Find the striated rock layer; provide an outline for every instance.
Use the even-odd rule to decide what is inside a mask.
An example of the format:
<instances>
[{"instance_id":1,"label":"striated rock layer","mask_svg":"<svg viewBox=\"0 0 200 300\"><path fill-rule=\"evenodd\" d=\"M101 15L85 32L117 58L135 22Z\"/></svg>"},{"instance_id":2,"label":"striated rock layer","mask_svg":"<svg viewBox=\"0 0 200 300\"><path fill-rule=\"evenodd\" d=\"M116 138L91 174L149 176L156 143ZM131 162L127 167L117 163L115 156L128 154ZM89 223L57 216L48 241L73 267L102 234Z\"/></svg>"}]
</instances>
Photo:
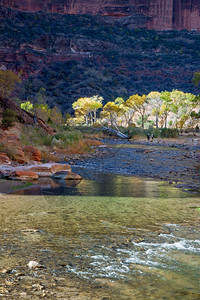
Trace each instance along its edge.
<instances>
[{"instance_id":1,"label":"striated rock layer","mask_svg":"<svg viewBox=\"0 0 200 300\"><path fill-rule=\"evenodd\" d=\"M85 14L100 15L120 17L124 16L137 15L148 17L145 26L146 28L159 30L176 29L200 30L200 0L58 0L0 0L0 3L4 6L25 11L43 11L55 13L70 14Z\"/></svg>"}]
</instances>

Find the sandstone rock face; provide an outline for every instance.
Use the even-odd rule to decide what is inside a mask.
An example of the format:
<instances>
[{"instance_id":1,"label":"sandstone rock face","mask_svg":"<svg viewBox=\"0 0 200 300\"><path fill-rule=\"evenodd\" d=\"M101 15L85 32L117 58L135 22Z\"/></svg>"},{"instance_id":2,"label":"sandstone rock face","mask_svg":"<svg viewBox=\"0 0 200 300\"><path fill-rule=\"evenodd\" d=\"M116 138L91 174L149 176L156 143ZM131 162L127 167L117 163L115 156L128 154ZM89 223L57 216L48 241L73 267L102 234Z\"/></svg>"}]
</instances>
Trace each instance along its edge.
<instances>
[{"instance_id":1,"label":"sandstone rock face","mask_svg":"<svg viewBox=\"0 0 200 300\"><path fill-rule=\"evenodd\" d=\"M71 172L71 168L70 165L66 164L62 164L56 163L58 164L52 164L51 169L53 174L54 173L61 171L66 171Z\"/></svg>"},{"instance_id":2,"label":"sandstone rock face","mask_svg":"<svg viewBox=\"0 0 200 300\"><path fill-rule=\"evenodd\" d=\"M38 178L38 175L36 173L29 171L23 170L25 171L21 170L14 170L16 171L11 171L9 174L9 179L15 180L28 181L26 180L30 181L39 179Z\"/></svg>"},{"instance_id":3,"label":"sandstone rock face","mask_svg":"<svg viewBox=\"0 0 200 300\"><path fill-rule=\"evenodd\" d=\"M32 146L25 146L23 149L24 152L27 157L28 155L29 160L32 160L37 162L41 162L41 152L39 150Z\"/></svg>"},{"instance_id":4,"label":"sandstone rock face","mask_svg":"<svg viewBox=\"0 0 200 300\"><path fill-rule=\"evenodd\" d=\"M0 131L0 140L4 147L4 148L8 150L6 152L11 154L8 156L12 156L12 159L17 162L20 163L25 163L26 161L24 155L24 153L20 145L19 137L15 134L11 133L8 131Z\"/></svg>"},{"instance_id":5,"label":"sandstone rock face","mask_svg":"<svg viewBox=\"0 0 200 300\"><path fill-rule=\"evenodd\" d=\"M152 0L150 5L149 16L152 17L148 23L146 28L160 30L175 29L180 30L185 29L192 30L190 29L196 30L200 30L200 2L197 0Z\"/></svg>"},{"instance_id":6,"label":"sandstone rock face","mask_svg":"<svg viewBox=\"0 0 200 300\"><path fill-rule=\"evenodd\" d=\"M50 163L46 163L48 164L32 165L26 165L14 167L9 165L3 164L0 167L0 177L5 177L10 179L21 180L35 180L39 178L37 177L49 177L53 175L55 173L60 173L64 172L66 174L64 175L71 174L69 179L82 179L80 176L71 172L71 168L68 164Z\"/></svg>"},{"instance_id":7,"label":"sandstone rock face","mask_svg":"<svg viewBox=\"0 0 200 300\"><path fill-rule=\"evenodd\" d=\"M0 164L4 164L9 165L11 164L11 162L8 156L4 153L0 153Z\"/></svg>"},{"instance_id":8,"label":"sandstone rock face","mask_svg":"<svg viewBox=\"0 0 200 300\"><path fill-rule=\"evenodd\" d=\"M66 171L71 172L71 167L69 165L65 164L53 164L50 163L41 165L27 166L26 169L33 172L35 172L40 177L48 177L57 172L62 171Z\"/></svg>"},{"instance_id":9,"label":"sandstone rock face","mask_svg":"<svg viewBox=\"0 0 200 300\"><path fill-rule=\"evenodd\" d=\"M169 29L200 29L200 4L199 0L106 0L62 0L58 1L54 0L3 0L0 2L5 6L25 11L43 11L66 14L85 14L100 15L121 17L122 16L139 15L148 17L148 20L145 25L148 29L164 30Z\"/></svg>"}]
</instances>

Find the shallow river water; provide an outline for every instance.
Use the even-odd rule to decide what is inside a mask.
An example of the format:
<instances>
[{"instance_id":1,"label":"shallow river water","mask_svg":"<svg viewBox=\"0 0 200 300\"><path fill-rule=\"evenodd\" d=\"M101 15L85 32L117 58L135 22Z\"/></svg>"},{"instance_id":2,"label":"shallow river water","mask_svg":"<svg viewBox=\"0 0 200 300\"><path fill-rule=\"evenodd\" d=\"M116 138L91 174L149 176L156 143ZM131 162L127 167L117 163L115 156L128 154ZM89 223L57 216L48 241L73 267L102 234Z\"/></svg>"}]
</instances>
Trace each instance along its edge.
<instances>
[{"instance_id":1,"label":"shallow river water","mask_svg":"<svg viewBox=\"0 0 200 300\"><path fill-rule=\"evenodd\" d=\"M93 291L96 299L200 299L200 201L199 194L188 194L163 182L129 176L102 174L82 170L82 174L87 173L86 179L74 186L70 186L63 182L43 182L42 188L28 189L13 195L0 195L0 223L1 227L0 240L0 269L8 266L14 270L21 266L25 266L31 260L39 261L45 268L39 272L48 273L49 278L59 276L72 278L83 283ZM41 276L37 271L32 276Z\"/></svg>"}]
</instances>

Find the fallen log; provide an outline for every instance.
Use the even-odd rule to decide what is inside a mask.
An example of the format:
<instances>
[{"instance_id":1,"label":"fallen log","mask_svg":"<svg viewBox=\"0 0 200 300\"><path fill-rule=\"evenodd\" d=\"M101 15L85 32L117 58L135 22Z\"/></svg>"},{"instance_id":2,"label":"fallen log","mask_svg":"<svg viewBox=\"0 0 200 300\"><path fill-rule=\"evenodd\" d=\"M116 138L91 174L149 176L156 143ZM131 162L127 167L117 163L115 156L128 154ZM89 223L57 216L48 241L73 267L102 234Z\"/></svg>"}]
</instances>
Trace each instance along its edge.
<instances>
[{"instance_id":1,"label":"fallen log","mask_svg":"<svg viewBox=\"0 0 200 300\"><path fill-rule=\"evenodd\" d=\"M117 130L103 126L101 127L103 128L101 129L106 130L111 133L123 139L128 139L129 138L128 135L124 134L118 130Z\"/></svg>"}]
</instances>

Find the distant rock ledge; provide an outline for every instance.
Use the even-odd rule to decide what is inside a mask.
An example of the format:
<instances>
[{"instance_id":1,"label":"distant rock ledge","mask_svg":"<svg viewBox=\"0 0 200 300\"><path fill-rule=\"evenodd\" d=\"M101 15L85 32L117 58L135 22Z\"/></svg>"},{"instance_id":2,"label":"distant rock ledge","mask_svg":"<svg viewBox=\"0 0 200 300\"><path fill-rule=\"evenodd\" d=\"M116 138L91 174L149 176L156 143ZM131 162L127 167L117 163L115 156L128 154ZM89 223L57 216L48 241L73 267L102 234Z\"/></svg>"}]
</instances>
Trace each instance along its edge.
<instances>
[{"instance_id":1,"label":"distant rock ledge","mask_svg":"<svg viewBox=\"0 0 200 300\"><path fill-rule=\"evenodd\" d=\"M144 22L144 17L148 18L144 24L140 24L148 29L163 30L177 29L178 30L186 29L191 30L200 30L200 4L199 0L155 0L125 0L121 1L111 0L106 1L102 0L62 0L58 1L54 0L46 0L42 1L34 0L0 0L0 4L5 7L9 7L16 10L35 12L39 11L64 14L84 14L108 16L117 18L129 16L140 16Z\"/></svg>"}]
</instances>

